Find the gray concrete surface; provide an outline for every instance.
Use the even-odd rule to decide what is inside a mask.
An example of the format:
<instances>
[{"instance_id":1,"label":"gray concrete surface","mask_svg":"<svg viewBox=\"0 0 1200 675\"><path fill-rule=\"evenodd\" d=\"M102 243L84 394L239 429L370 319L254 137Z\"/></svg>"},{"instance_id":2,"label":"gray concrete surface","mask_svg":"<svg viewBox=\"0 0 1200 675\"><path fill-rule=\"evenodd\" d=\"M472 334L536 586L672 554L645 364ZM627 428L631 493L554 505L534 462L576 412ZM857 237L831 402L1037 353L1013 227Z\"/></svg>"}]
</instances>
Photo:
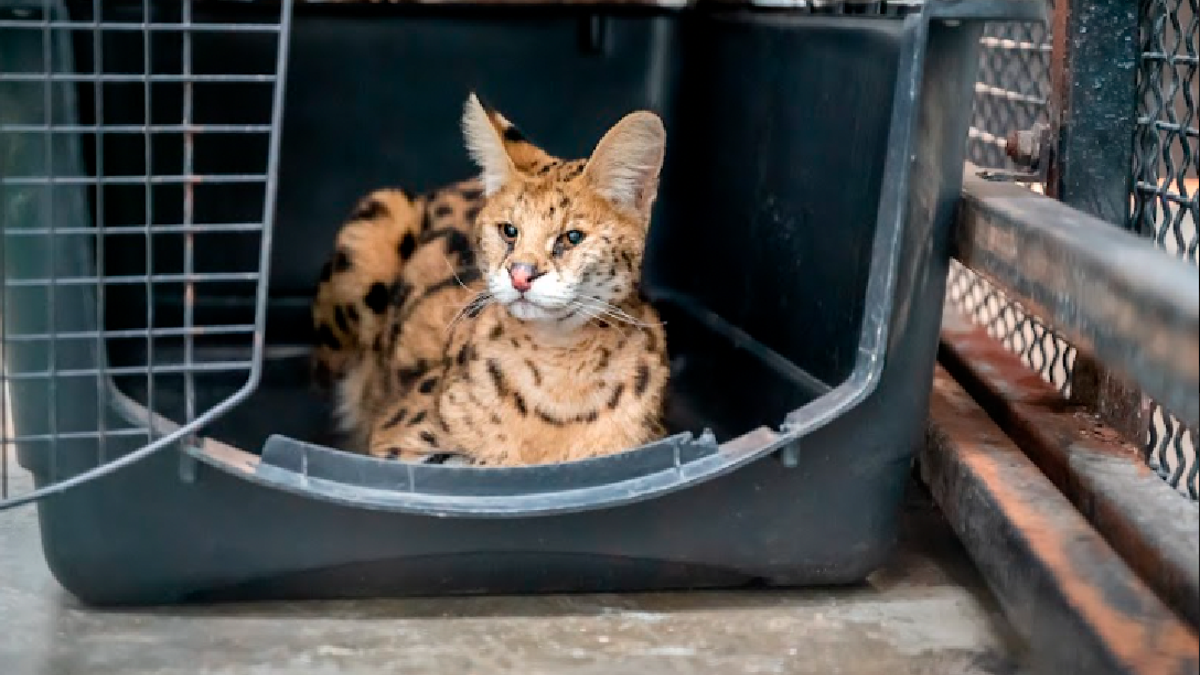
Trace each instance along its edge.
<instances>
[{"instance_id":1,"label":"gray concrete surface","mask_svg":"<svg viewBox=\"0 0 1200 675\"><path fill-rule=\"evenodd\" d=\"M924 498L914 493L907 507L902 547L893 562L858 588L792 591L768 590L610 595L386 600L366 602L263 603L146 610L99 611L83 607L56 585L41 557L35 509L27 507L0 513L0 675L148 674L261 675L359 673L531 675L737 675L754 673L824 675L1007 675L1018 673L1019 649L998 610L946 526Z\"/></svg>"}]
</instances>

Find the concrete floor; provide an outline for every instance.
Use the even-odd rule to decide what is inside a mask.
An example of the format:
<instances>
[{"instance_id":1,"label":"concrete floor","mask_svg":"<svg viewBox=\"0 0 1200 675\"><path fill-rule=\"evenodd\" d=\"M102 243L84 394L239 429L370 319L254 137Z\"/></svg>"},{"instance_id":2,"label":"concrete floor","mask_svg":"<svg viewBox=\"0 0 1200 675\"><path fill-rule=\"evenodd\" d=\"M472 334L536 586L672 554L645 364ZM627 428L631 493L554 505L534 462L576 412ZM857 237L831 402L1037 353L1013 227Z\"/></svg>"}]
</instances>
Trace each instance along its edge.
<instances>
[{"instance_id":1,"label":"concrete floor","mask_svg":"<svg viewBox=\"0 0 1200 675\"><path fill-rule=\"evenodd\" d=\"M915 491L907 504L903 545L891 565L875 574L865 586L850 589L787 591L772 590L615 595L389 600L366 602L265 603L148 610L98 611L83 607L55 583L41 557L35 509L27 507L0 513L0 675L198 674L303 674L364 673L530 675L735 675L757 673L829 675L1011 675L1019 672L1019 649L999 611L947 527L923 496Z\"/></svg>"}]
</instances>

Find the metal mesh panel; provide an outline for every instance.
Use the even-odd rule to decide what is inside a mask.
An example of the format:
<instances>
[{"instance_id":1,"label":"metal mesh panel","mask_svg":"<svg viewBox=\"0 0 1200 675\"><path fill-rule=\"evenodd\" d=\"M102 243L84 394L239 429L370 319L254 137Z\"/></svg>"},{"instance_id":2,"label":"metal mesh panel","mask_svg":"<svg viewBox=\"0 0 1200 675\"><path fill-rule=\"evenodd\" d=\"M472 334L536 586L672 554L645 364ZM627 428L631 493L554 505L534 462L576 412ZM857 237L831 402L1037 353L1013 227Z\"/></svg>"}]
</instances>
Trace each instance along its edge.
<instances>
[{"instance_id":1,"label":"metal mesh panel","mask_svg":"<svg viewBox=\"0 0 1200 675\"><path fill-rule=\"evenodd\" d=\"M1167 251L1196 263L1197 259L1197 124L1200 118L1197 107L1197 36L1200 32L1195 0L1143 0L1141 7L1141 60L1138 71L1138 126L1135 139L1130 228L1153 238ZM1049 74L1051 43L1048 25L995 24L987 26L981 47L980 72L968 149L968 159L981 167L1020 171L1005 155L1005 137L1011 132L1049 121ZM1069 397L1076 349L1044 323L1007 298L1004 293L956 262L951 269L947 293L951 302L1021 357L1023 361ZM1151 404L1146 443L1150 463L1174 488L1196 500L1200 479L1194 441L1195 434L1157 404Z\"/></svg>"},{"instance_id":2,"label":"metal mesh panel","mask_svg":"<svg viewBox=\"0 0 1200 675\"><path fill-rule=\"evenodd\" d=\"M10 479L21 466L34 472L41 493L61 489L165 446L220 414L254 386L261 349L263 277L274 188L278 106L289 2L204 10L213 3L79 0L0 3L0 300L1 396L0 506L33 499L35 492L17 493ZM231 38L261 55L232 64L216 57ZM239 165L221 150L237 144ZM229 105L250 99L268 102L258 106Z\"/></svg>"},{"instance_id":3,"label":"metal mesh panel","mask_svg":"<svg viewBox=\"0 0 1200 675\"><path fill-rule=\"evenodd\" d=\"M1077 353L1075 348L1066 342L1038 318L1027 313L1019 303L1008 298L1003 292L956 261L952 261L947 294L953 306L986 328L989 335L1000 341L1011 351L1017 354L1026 365L1041 374L1043 378L1057 387L1064 396L1070 396L1070 376Z\"/></svg>"},{"instance_id":4,"label":"metal mesh panel","mask_svg":"<svg viewBox=\"0 0 1200 675\"><path fill-rule=\"evenodd\" d=\"M1009 133L1049 122L1050 67L1051 39L1048 25L1021 23L993 23L985 26L980 49L979 76L975 89L973 114L968 143L968 160L981 167L1014 171L1020 170L1005 154L1006 138ZM1020 356L1022 360L1066 395L1070 394L1070 376L1076 353L1074 348L1036 317L1029 314L1000 290L955 261L951 267L947 293L953 305ZM1041 192L1041 185L1031 188Z\"/></svg>"},{"instance_id":5,"label":"metal mesh panel","mask_svg":"<svg viewBox=\"0 0 1200 675\"><path fill-rule=\"evenodd\" d=\"M1005 137L1012 131L1031 128L1035 123L1046 123L1050 120L1048 99L1050 90L1049 67L1051 49L1049 27L1033 23L991 23L986 25L981 40L978 81L975 86L974 105L968 145L968 160L982 167L1016 169L1005 155Z\"/></svg>"},{"instance_id":6,"label":"metal mesh panel","mask_svg":"<svg viewBox=\"0 0 1200 675\"><path fill-rule=\"evenodd\" d=\"M1140 8L1140 60L1138 70L1138 121L1135 135L1130 228L1152 238L1166 251L1197 264L1198 183L1200 109L1198 51L1200 19L1196 0L1142 0ZM1195 430L1188 429L1159 405L1153 403L1147 441L1150 464L1172 485L1195 500L1200 492L1200 464L1196 463Z\"/></svg>"}]
</instances>

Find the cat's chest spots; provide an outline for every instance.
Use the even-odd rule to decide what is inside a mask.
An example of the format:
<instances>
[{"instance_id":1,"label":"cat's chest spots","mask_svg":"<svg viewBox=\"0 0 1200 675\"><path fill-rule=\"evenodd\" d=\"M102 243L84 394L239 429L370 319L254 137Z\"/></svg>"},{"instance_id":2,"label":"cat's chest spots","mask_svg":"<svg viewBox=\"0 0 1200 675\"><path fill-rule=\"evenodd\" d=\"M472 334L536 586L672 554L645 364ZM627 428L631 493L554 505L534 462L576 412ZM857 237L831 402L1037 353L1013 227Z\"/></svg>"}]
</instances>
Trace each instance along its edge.
<instances>
[{"instance_id":1,"label":"cat's chest spots","mask_svg":"<svg viewBox=\"0 0 1200 675\"><path fill-rule=\"evenodd\" d=\"M666 343L656 323L643 326L596 324L567 344L538 340L531 329L491 308L478 317L467 334L452 341L446 384L437 399L435 414L454 447L488 464L537 463L600 455L633 447L660 436L661 393L667 376L661 347Z\"/></svg>"},{"instance_id":2,"label":"cat's chest spots","mask_svg":"<svg viewBox=\"0 0 1200 675\"><path fill-rule=\"evenodd\" d=\"M525 332L498 323L480 332L476 343L471 347L472 361L468 378L475 386L487 388L487 397L497 399L516 398L518 411L541 412L540 418L593 420L608 411L615 410L623 400L623 392L634 392L640 385L639 373L647 360L645 340L636 329L607 327L570 346L548 344Z\"/></svg>"}]
</instances>

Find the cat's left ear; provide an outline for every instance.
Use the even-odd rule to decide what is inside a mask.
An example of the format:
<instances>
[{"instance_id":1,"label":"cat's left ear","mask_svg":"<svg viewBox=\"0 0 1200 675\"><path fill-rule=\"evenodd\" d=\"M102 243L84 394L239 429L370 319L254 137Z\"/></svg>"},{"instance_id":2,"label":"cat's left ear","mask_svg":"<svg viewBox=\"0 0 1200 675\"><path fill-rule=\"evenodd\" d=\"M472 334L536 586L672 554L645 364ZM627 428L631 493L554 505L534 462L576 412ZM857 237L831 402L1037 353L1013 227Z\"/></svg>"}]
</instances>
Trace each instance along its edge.
<instances>
[{"instance_id":1,"label":"cat's left ear","mask_svg":"<svg viewBox=\"0 0 1200 675\"><path fill-rule=\"evenodd\" d=\"M497 111L483 104L473 92L466 102L462 123L467 148L476 164L481 168L485 194L492 195L519 173L529 174L551 162L551 157L524 137L514 124Z\"/></svg>"},{"instance_id":2,"label":"cat's left ear","mask_svg":"<svg viewBox=\"0 0 1200 675\"><path fill-rule=\"evenodd\" d=\"M636 213L645 219L649 217L650 209L656 197L659 177L665 153L665 128L660 118L652 112L640 111L629 114L608 131L598 144L587 163L584 175L598 193L620 208Z\"/></svg>"},{"instance_id":3,"label":"cat's left ear","mask_svg":"<svg viewBox=\"0 0 1200 675\"><path fill-rule=\"evenodd\" d=\"M483 172L481 177L486 195L492 195L516 174L516 167L506 150L502 132L493 122L492 117L475 94L471 93L466 101L462 122L463 131L467 148L473 160Z\"/></svg>"}]
</instances>

